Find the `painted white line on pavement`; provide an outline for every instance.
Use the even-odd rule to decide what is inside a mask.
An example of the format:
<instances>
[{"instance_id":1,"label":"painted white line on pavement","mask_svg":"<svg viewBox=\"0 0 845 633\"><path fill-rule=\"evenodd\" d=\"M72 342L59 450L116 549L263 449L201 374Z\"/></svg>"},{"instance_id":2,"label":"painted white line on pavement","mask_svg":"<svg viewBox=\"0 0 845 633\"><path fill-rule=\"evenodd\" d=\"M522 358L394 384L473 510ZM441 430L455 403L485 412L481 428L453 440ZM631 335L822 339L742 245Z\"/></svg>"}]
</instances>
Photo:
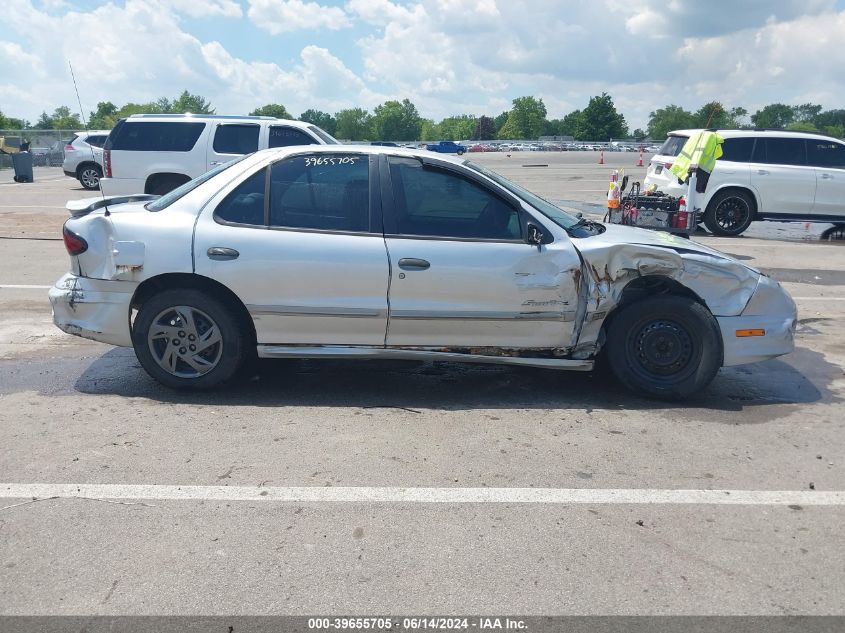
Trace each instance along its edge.
<instances>
[{"instance_id":1,"label":"painted white line on pavement","mask_svg":"<svg viewBox=\"0 0 845 633\"><path fill-rule=\"evenodd\" d=\"M44 499L55 498L87 498L117 500L245 501L310 502L447 503L579 504L664 504L841 506L845 505L845 491L786 490L782 491L750 490L601 489L515 488L315 487L205 486L94 484L38 484L0 483L0 498Z\"/></svg>"},{"instance_id":2,"label":"painted white line on pavement","mask_svg":"<svg viewBox=\"0 0 845 633\"><path fill-rule=\"evenodd\" d=\"M53 286L47 285L39 285L17 284L0 284L0 289L49 289Z\"/></svg>"},{"instance_id":3,"label":"painted white line on pavement","mask_svg":"<svg viewBox=\"0 0 845 633\"><path fill-rule=\"evenodd\" d=\"M793 297L792 296L793 300L800 301L845 301L845 297L835 297L813 296L809 296L807 297Z\"/></svg>"}]
</instances>

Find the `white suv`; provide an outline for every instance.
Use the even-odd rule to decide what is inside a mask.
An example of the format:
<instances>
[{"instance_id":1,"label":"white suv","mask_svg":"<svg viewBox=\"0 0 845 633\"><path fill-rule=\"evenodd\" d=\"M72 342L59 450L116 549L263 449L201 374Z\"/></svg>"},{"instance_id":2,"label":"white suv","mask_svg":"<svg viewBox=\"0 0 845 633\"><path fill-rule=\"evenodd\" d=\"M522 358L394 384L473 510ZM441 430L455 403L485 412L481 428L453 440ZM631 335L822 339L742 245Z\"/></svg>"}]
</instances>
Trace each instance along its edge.
<instances>
[{"instance_id":1,"label":"white suv","mask_svg":"<svg viewBox=\"0 0 845 633\"><path fill-rule=\"evenodd\" d=\"M66 176L76 178L85 189L94 190L99 187L99 181L102 175L102 164L103 146L109 134L109 130L95 130L76 133L67 143L64 147L63 170Z\"/></svg>"},{"instance_id":2,"label":"white suv","mask_svg":"<svg viewBox=\"0 0 845 633\"><path fill-rule=\"evenodd\" d=\"M217 166L260 149L301 145L326 144L338 144L337 140L320 128L306 122L276 119L271 117L174 114L140 114L119 120L109 135L104 147L103 162L104 176L99 182L104 195L120 195L144 193L162 195Z\"/></svg>"},{"instance_id":3,"label":"white suv","mask_svg":"<svg viewBox=\"0 0 845 633\"><path fill-rule=\"evenodd\" d=\"M702 220L710 232L719 235L739 235L755 220L834 222L845 222L845 143L830 137L800 132L757 130L718 130L724 140L723 153L710 177L705 194L698 196L696 206L704 210ZM681 195L686 189L669 170L687 139L698 130L681 130L672 132L649 164L644 185L656 184L659 190L671 195Z\"/></svg>"}]
</instances>

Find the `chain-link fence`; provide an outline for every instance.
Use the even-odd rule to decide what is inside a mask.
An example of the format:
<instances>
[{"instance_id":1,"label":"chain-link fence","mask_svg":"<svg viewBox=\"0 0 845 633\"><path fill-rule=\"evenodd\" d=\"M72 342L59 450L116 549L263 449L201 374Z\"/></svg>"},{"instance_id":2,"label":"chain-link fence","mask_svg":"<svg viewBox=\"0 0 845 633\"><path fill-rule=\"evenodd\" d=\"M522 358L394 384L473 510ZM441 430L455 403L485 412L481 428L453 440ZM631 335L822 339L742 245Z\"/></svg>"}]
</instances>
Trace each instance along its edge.
<instances>
[{"instance_id":1,"label":"chain-link fence","mask_svg":"<svg viewBox=\"0 0 845 633\"><path fill-rule=\"evenodd\" d=\"M41 130L29 129L27 130L0 130L0 137L19 139L23 142L29 142L34 166L41 167L52 167L61 168L64 158L64 146L70 142L79 131L75 130ZM0 153L0 169L12 169L11 155Z\"/></svg>"}]
</instances>

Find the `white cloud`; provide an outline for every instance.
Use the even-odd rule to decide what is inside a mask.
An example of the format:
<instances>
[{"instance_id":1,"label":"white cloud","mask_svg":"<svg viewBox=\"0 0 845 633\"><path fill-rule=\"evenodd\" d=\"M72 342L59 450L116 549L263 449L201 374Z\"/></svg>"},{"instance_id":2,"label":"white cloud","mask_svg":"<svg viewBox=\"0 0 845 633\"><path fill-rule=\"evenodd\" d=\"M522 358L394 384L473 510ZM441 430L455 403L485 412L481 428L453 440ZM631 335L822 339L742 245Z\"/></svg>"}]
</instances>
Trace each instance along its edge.
<instances>
[{"instance_id":1,"label":"white cloud","mask_svg":"<svg viewBox=\"0 0 845 633\"><path fill-rule=\"evenodd\" d=\"M306 2L302 0L249 0L248 16L258 27L274 34L279 34L298 30L327 28L333 30L337 30L350 26L351 22L342 8L321 5L315 2Z\"/></svg>"},{"instance_id":2,"label":"white cloud","mask_svg":"<svg viewBox=\"0 0 845 633\"><path fill-rule=\"evenodd\" d=\"M194 13L235 18L242 13L238 0L126 0L124 5L110 2L92 10L71 9L58 16L34 7L32 0L4 0L4 32L0 36L0 105L5 114L35 120L41 111L76 102L66 60L73 60L86 113L100 100L147 102L162 96L172 97L186 89L207 97L221 113L245 113L265 103L281 102L294 114L311 107L331 111L357 105L370 109L389 98L410 98L424 116L437 119L457 113L496 114L508 108L512 98L531 94L543 97L552 118L585 106L590 96L608 91L632 127L643 127L650 111L673 102L692 110L713 99L754 110L773 101L791 103L818 102L826 108L844 107L845 92L840 69L845 66L845 12L835 10L832 0L779 0L739 3L714 0L707 6L676 0L608 0L573 4L561 12L559 0L348 0L342 8L301 0L250 0L249 17L259 27L278 33L319 28L337 31L291 50L291 37L271 38L275 44L255 59L242 59L227 42L202 41L190 33ZM68 33L98 33L84 48ZM348 55L350 37L358 46ZM245 20L238 27L255 28Z\"/></svg>"},{"instance_id":3,"label":"white cloud","mask_svg":"<svg viewBox=\"0 0 845 633\"><path fill-rule=\"evenodd\" d=\"M191 17L201 18L202 17L219 16L233 18L240 18L243 14L242 9L240 4L234 0L170 0L170 6L176 11Z\"/></svg>"}]
</instances>

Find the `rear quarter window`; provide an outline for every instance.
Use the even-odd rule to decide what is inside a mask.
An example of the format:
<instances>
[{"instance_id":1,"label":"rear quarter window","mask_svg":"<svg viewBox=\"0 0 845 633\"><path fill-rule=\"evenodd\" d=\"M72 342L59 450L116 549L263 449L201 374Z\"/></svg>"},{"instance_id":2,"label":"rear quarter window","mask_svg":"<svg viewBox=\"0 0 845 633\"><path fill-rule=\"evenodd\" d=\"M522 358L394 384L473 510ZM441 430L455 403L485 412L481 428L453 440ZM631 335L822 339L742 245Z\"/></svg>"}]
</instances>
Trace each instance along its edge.
<instances>
[{"instance_id":1,"label":"rear quarter window","mask_svg":"<svg viewBox=\"0 0 845 633\"><path fill-rule=\"evenodd\" d=\"M739 162L750 162L755 139L752 137L743 137L741 138L729 138L725 139L722 145L722 150L723 154L720 159L724 161Z\"/></svg>"},{"instance_id":2,"label":"rear quarter window","mask_svg":"<svg viewBox=\"0 0 845 633\"><path fill-rule=\"evenodd\" d=\"M661 147L657 152L658 155L667 156L678 156L683 146L689 138L684 136L677 135L673 135L668 137Z\"/></svg>"},{"instance_id":3,"label":"rear quarter window","mask_svg":"<svg viewBox=\"0 0 845 633\"><path fill-rule=\"evenodd\" d=\"M758 139L755 145L753 161L757 163L780 165L807 165L805 140L801 138L768 137Z\"/></svg>"},{"instance_id":4,"label":"rear quarter window","mask_svg":"<svg viewBox=\"0 0 845 633\"><path fill-rule=\"evenodd\" d=\"M109 138L110 150L139 151L187 152L192 150L207 123L199 122L162 122L124 121L115 128Z\"/></svg>"}]
</instances>

